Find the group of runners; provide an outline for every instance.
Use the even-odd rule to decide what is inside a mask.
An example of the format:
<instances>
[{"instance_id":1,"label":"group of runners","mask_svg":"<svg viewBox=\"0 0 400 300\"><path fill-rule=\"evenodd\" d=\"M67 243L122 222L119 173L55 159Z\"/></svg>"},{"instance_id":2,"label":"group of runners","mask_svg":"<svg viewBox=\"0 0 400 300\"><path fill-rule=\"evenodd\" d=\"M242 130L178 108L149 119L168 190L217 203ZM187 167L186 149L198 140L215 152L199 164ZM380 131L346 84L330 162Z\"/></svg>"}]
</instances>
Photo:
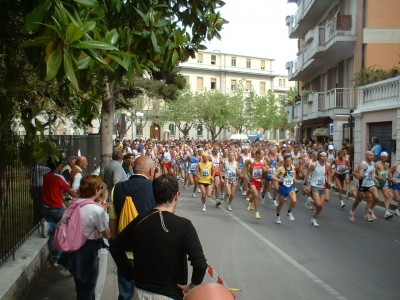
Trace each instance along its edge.
<instances>
[{"instance_id":1,"label":"group of runners","mask_svg":"<svg viewBox=\"0 0 400 300\"><path fill-rule=\"evenodd\" d=\"M275 216L277 224L281 224L281 211L286 199L290 200L286 213L289 220L294 221L293 209L296 205L298 189L302 189L302 193L308 195L305 207L310 210L315 210L311 220L311 225L318 227L317 219L320 215L326 202L330 200L330 193L334 185L339 195L339 204L342 209L346 206L342 198L351 196L355 197L349 216L349 221L354 222L354 211L365 195L367 201L365 219L370 222L377 218L373 210L379 199L379 190L385 199L385 219L390 219L394 215L389 211L390 197L399 203L395 214L400 216L400 162L391 167L387 161L388 155L385 151L380 154L381 160L375 163L373 153L369 151L365 154L365 159L352 171L346 146L337 152L331 144L325 145L314 143L301 143L289 142L285 144L274 145L267 142L256 142L251 144L242 142L232 143L228 141L219 143L201 142L182 143L176 142L154 145L153 149L146 149L145 153L153 158L155 165L159 170L158 174L167 173L174 175L183 182L183 188L192 188L192 198L197 198L197 193L201 193L201 211L206 212L207 198L215 197L215 206L219 207L223 199L227 204L226 208L231 211L231 205L238 187L246 199L246 210L255 210L255 219L260 219L259 206L260 202L265 204L265 198L269 199L276 208ZM359 182L358 188L350 190L350 179L353 175Z\"/></svg>"}]
</instances>

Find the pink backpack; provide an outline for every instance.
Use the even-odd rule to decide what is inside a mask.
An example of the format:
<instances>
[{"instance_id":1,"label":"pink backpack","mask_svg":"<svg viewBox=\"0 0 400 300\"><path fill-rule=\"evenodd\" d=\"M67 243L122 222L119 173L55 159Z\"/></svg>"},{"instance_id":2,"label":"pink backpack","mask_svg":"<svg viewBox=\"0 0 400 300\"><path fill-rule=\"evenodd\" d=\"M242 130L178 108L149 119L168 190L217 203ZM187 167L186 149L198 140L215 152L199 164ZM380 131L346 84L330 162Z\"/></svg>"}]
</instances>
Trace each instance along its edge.
<instances>
[{"instance_id":1,"label":"pink backpack","mask_svg":"<svg viewBox=\"0 0 400 300\"><path fill-rule=\"evenodd\" d=\"M87 199L79 203L78 202L76 197L71 203L69 207L64 211L62 218L59 223L55 231L54 240L54 247L59 250L65 252L69 253L74 252L81 248L89 238L84 235L84 232L81 217L80 207L89 204L96 204L92 199ZM89 235L96 229L94 228Z\"/></svg>"}]
</instances>

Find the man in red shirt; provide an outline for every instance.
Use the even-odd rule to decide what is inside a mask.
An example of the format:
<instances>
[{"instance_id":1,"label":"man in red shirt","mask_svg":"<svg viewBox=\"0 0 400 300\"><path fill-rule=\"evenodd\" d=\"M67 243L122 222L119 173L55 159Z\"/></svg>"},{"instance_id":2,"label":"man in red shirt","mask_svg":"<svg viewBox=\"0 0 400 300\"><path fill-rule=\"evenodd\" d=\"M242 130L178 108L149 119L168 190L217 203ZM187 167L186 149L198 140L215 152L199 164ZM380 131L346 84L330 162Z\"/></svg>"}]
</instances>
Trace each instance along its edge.
<instances>
[{"instance_id":1,"label":"man in red shirt","mask_svg":"<svg viewBox=\"0 0 400 300\"><path fill-rule=\"evenodd\" d=\"M70 186L59 172L62 170L62 160L58 155L53 162L53 157L49 157L47 164L51 171L43 175L43 188L42 205L41 209L47 223L48 234L49 238L48 242L50 253L51 251L52 257L50 263L54 266L58 266L58 261L62 252L54 248L53 243L55 230L65 210L63 202L63 191L67 192L70 196L76 197L77 195L70 187Z\"/></svg>"}]
</instances>

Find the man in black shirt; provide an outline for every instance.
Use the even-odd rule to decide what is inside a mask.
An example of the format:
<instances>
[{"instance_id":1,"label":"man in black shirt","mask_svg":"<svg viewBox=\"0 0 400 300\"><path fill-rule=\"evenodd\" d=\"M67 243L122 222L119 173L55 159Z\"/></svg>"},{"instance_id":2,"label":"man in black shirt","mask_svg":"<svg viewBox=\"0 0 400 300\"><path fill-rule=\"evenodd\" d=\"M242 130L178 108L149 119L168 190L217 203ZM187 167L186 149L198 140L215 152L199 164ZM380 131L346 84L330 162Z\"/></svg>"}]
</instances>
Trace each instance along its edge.
<instances>
[{"instance_id":1,"label":"man in black shirt","mask_svg":"<svg viewBox=\"0 0 400 300\"><path fill-rule=\"evenodd\" d=\"M162 175L153 181L153 193L156 203L156 207L134 219L113 241L110 247L110 251L116 263L118 268L127 279L135 281L134 299L142 299L151 294L158 294L166 299L182 299L190 289L202 283L207 267L207 263L196 231L190 220L174 215L179 196L179 186L174 176L168 175ZM128 263L128 259L125 253L125 249L133 249L135 261L135 267ZM191 283L187 284L188 271L187 266L187 260L191 261L193 269Z\"/></svg>"}]
</instances>

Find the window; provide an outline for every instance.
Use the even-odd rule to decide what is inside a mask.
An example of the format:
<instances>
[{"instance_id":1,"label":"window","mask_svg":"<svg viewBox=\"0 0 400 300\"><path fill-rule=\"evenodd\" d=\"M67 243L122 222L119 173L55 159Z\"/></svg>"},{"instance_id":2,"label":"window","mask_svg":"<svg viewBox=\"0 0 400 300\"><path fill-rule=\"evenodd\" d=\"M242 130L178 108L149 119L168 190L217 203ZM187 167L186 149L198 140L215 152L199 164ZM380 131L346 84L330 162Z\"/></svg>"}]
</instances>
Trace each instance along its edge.
<instances>
[{"instance_id":1,"label":"window","mask_svg":"<svg viewBox=\"0 0 400 300\"><path fill-rule=\"evenodd\" d=\"M169 123L169 127L170 133L171 135L175 135L175 125L171 123L170 125Z\"/></svg>"},{"instance_id":2,"label":"window","mask_svg":"<svg viewBox=\"0 0 400 300\"><path fill-rule=\"evenodd\" d=\"M198 53L197 62L199 63L203 63L203 54L199 53Z\"/></svg>"},{"instance_id":3,"label":"window","mask_svg":"<svg viewBox=\"0 0 400 300\"><path fill-rule=\"evenodd\" d=\"M199 125L197 128L197 134L198 136L202 136L203 134L203 129L202 125Z\"/></svg>"},{"instance_id":4,"label":"window","mask_svg":"<svg viewBox=\"0 0 400 300\"><path fill-rule=\"evenodd\" d=\"M265 60L261 60L261 69L264 70L265 70Z\"/></svg>"},{"instance_id":5,"label":"window","mask_svg":"<svg viewBox=\"0 0 400 300\"><path fill-rule=\"evenodd\" d=\"M211 78L211 90L215 90L216 88L216 79L215 78Z\"/></svg>"},{"instance_id":6,"label":"window","mask_svg":"<svg viewBox=\"0 0 400 300\"><path fill-rule=\"evenodd\" d=\"M251 68L251 59L246 59L246 68Z\"/></svg>"},{"instance_id":7,"label":"window","mask_svg":"<svg viewBox=\"0 0 400 300\"><path fill-rule=\"evenodd\" d=\"M281 87L285 87L285 79L279 79L279 86Z\"/></svg>"},{"instance_id":8,"label":"window","mask_svg":"<svg viewBox=\"0 0 400 300\"><path fill-rule=\"evenodd\" d=\"M211 63L212 65L216 65L216 55L211 55Z\"/></svg>"},{"instance_id":9,"label":"window","mask_svg":"<svg viewBox=\"0 0 400 300\"><path fill-rule=\"evenodd\" d=\"M246 91L250 91L251 89L251 81L246 81Z\"/></svg>"},{"instance_id":10,"label":"window","mask_svg":"<svg viewBox=\"0 0 400 300\"><path fill-rule=\"evenodd\" d=\"M236 80L231 80L231 89L232 91L236 90Z\"/></svg>"},{"instance_id":11,"label":"window","mask_svg":"<svg viewBox=\"0 0 400 300\"><path fill-rule=\"evenodd\" d=\"M265 82L260 82L260 94L265 94Z\"/></svg>"},{"instance_id":12,"label":"window","mask_svg":"<svg viewBox=\"0 0 400 300\"><path fill-rule=\"evenodd\" d=\"M202 90L203 88L203 78L199 77L197 79L197 88L198 90Z\"/></svg>"},{"instance_id":13,"label":"window","mask_svg":"<svg viewBox=\"0 0 400 300\"><path fill-rule=\"evenodd\" d=\"M234 66L235 68L236 64L236 57L232 57L231 60L231 66Z\"/></svg>"}]
</instances>

